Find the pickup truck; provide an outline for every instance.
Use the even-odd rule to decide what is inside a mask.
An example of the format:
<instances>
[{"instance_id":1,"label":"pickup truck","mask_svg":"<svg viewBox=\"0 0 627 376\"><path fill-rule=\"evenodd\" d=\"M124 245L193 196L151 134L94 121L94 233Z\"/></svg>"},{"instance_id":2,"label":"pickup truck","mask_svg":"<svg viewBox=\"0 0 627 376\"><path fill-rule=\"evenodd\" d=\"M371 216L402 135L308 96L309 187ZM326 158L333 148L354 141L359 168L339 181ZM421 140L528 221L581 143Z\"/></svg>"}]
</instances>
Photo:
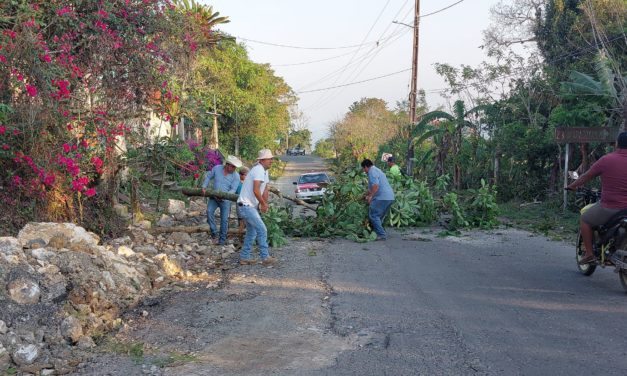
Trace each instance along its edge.
<instances>
[{"instance_id":1,"label":"pickup truck","mask_svg":"<svg viewBox=\"0 0 627 376\"><path fill-rule=\"evenodd\" d=\"M287 150L286 153L288 155L305 155L305 149L302 148L297 146L298 147L294 147Z\"/></svg>"}]
</instances>

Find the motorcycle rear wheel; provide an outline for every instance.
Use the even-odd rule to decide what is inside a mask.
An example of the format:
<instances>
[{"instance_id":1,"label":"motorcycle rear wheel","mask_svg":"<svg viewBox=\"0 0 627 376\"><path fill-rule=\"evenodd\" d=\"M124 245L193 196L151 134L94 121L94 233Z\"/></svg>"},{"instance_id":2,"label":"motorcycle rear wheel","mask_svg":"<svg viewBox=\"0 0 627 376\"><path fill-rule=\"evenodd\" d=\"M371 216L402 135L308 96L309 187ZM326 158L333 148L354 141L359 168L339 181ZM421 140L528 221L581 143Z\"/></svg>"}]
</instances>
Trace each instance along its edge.
<instances>
[{"instance_id":1,"label":"motorcycle rear wheel","mask_svg":"<svg viewBox=\"0 0 627 376\"><path fill-rule=\"evenodd\" d=\"M578 262L584 257L585 253L585 248L583 242L583 238L579 232L577 241L576 252L576 258L577 266L579 270L583 275L588 276L592 275L596 269L597 265L595 264L584 264L582 265ZM621 275L621 281L624 287L627 280L624 280Z\"/></svg>"},{"instance_id":2,"label":"motorcycle rear wheel","mask_svg":"<svg viewBox=\"0 0 627 376\"><path fill-rule=\"evenodd\" d=\"M627 291L627 270L623 269L621 269L618 274L619 274L619 278L624 289L626 293ZM627 238L622 239L622 244L619 245L618 249L625 250L627 250ZM622 258L624 259L620 261L627 262L626 258Z\"/></svg>"}]
</instances>

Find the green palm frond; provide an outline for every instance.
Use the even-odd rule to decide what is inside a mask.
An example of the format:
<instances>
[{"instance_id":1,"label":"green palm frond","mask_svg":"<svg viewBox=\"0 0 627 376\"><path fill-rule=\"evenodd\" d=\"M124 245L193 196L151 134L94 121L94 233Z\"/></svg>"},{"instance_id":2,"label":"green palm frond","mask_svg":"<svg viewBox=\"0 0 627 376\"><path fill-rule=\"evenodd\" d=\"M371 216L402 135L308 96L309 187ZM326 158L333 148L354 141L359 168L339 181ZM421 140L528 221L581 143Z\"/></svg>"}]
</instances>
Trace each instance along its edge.
<instances>
[{"instance_id":1,"label":"green palm frond","mask_svg":"<svg viewBox=\"0 0 627 376\"><path fill-rule=\"evenodd\" d=\"M597 56L595 63L596 72L599 79L599 82L604 93L608 96L613 98L617 98L617 91L615 85L615 75L611 68L609 59L605 56L606 55L602 53Z\"/></svg>"}]
</instances>

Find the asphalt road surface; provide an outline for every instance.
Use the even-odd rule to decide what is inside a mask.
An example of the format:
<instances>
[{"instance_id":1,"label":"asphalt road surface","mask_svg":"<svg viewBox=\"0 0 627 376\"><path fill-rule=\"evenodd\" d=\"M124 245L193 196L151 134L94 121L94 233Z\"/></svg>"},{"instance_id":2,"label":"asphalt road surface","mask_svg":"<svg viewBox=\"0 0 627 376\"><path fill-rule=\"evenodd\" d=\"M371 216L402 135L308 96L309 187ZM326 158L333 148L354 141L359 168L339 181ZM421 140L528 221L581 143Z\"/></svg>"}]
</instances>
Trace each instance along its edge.
<instances>
[{"instance_id":1,"label":"asphalt road surface","mask_svg":"<svg viewBox=\"0 0 627 376\"><path fill-rule=\"evenodd\" d=\"M303 156L282 156L279 158L287 163L284 173L277 181L272 183L285 195L291 197L295 197L295 185L292 183L296 181L301 174L312 172L318 172L327 171L327 167L322 159L311 155L307 155Z\"/></svg>"},{"instance_id":2,"label":"asphalt road surface","mask_svg":"<svg viewBox=\"0 0 627 376\"><path fill-rule=\"evenodd\" d=\"M148 315L129 322L121 335L124 339L145 343L150 349L142 363L115 354L101 355L82 368L81 375L141 375L159 357L174 353L188 355L188 361L175 363L155 371L155 375L533 375L627 375L627 336L623 330L627 321L627 299L616 274L609 270L598 270L589 278L578 273L575 263L573 246L521 231L505 228L489 232L468 232L456 237L439 237L440 228L391 231L388 241L361 244L343 240L323 241L293 239L285 247L270 251L281 261L276 267L245 266L226 271L224 285L219 288L199 288L194 291L167 296L160 304L137 309L148 311ZM303 171L310 167L293 167L289 171Z\"/></svg>"}]
</instances>

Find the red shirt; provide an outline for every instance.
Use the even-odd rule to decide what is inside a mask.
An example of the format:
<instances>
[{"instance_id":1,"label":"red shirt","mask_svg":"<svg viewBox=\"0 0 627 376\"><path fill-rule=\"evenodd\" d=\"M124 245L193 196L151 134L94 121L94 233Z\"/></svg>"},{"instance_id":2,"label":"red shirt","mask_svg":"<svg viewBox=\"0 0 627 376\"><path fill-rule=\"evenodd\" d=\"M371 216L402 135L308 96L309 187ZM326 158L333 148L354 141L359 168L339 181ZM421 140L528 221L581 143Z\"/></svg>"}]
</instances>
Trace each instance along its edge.
<instances>
[{"instance_id":1,"label":"red shirt","mask_svg":"<svg viewBox=\"0 0 627 376\"><path fill-rule=\"evenodd\" d=\"M594 163L590 170L593 176L601 176L602 190L601 205L606 208L615 209L627 209L627 149L617 149L617 150L604 156Z\"/></svg>"}]
</instances>

